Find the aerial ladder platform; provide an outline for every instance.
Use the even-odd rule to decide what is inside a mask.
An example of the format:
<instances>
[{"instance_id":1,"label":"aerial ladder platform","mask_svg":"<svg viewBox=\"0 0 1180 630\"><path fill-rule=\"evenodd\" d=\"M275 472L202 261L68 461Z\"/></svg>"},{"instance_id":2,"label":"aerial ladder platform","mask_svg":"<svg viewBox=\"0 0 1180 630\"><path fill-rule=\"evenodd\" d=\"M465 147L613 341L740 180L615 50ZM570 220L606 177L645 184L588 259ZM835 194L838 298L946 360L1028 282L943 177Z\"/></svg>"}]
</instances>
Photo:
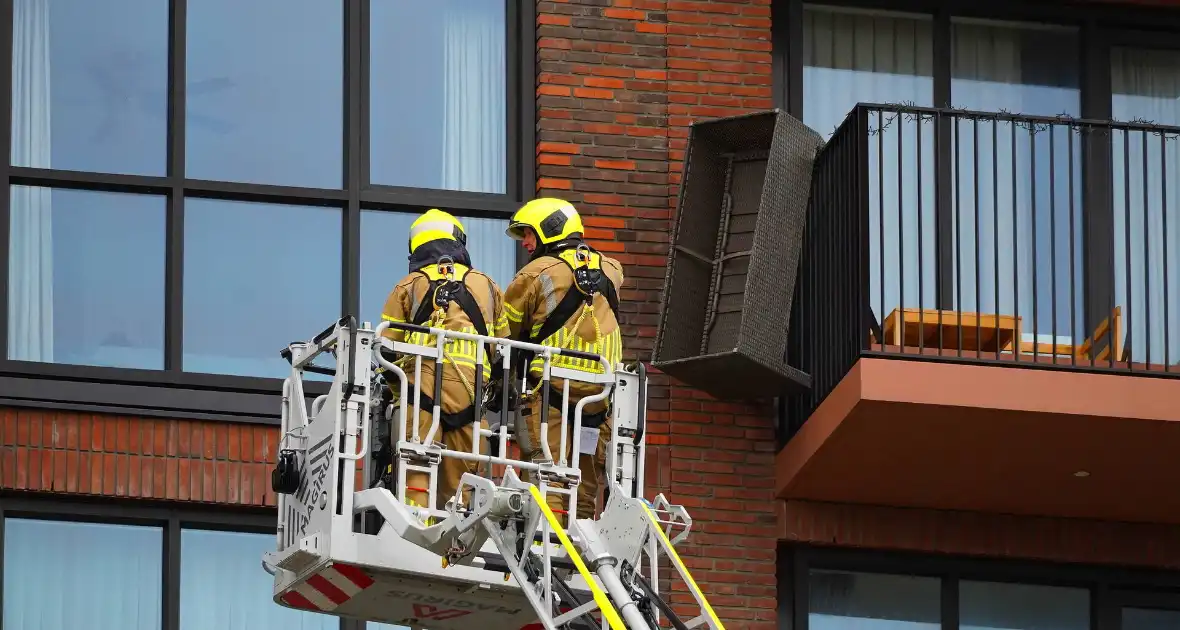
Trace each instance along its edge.
<instances>
[{"instance_id":1,"label":"aerial ladder platform","mask_svg":"<svg viewBox=\"0 0 1180 630\"><path fill-rule=\"evenodd\" d=\"M272 481L279 502L276 549L263 555L262 566L274 579L273 600L281 606L360 620L431 630L632 630L725 628L675 549L692 528L688 512L660 496L644 499L646 373L642 364L629 369L592 354L403 323L358 324L352 317L339 320L309 341L289 344L282 352L292 367L282 389L281 436ZM436 440L442 428L438 404L422 409L419 392L424 361L433 363L437 392L448 341L476 342L478 366L488 355L502 375L496 384L508 402L510 385L527 385L510 362L514 350L534 353L544 364L539 407L561 409L561 418L540 417L543 423L562 422L562 445L571 444L572 457L554 456L542 439L543 458L513 459L508 448L525 431L520 412L504 403L497 422L490 421L470 452L445 449ZM612 431L604 484L607 497L601 514L577 515L576 508L582 411L587 404L609 399ZM437 497L439 464L446 457L478 462L478 474L465 473L454 497ZM430 480L425 507L405 502L407 472L425 472ZM332 377L329 392L308 403L302 379L310 372ZM571 370L552 363L560 355L600 364L600 373ZM601 393L570 403L570 381L603 385ZM425 335L426 345L392 341L382 334L390 327ZM375 456L375 436L388 434L392 473ZM482 370L474 371L481 413L493 386L484 384ZM558 513L544 500L553 491L565 495L570 509ZM661 582L681 594L675 610L659 592ZM432 414L432 424L423 436L415 420L421 410ZM560 401L550 401L550 380L565 379ZM329 368L312 362L326 358L336 364Z\"/></svg>"}]
</instances>

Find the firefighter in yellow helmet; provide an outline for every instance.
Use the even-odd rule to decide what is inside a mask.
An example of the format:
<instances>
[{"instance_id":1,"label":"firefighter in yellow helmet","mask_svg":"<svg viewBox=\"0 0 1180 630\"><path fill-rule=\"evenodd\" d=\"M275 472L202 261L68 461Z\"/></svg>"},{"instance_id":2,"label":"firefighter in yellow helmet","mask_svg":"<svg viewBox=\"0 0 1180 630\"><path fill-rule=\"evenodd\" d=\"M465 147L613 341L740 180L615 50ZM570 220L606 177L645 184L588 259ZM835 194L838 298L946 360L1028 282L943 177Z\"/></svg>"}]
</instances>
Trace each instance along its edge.
<instances>
[{"instance_id":1,"label":"firefighter in yellow helmet","mask_svg":"<svg viewBox=\"0 0 1180 630\"><path fill-rule=\"evenodd\" d=\"M584 228L580 216L572 204L557 198L539 198L526 203L512 217L506 234L522 243L531 256L529 262L520 270L505 291L505 306L510 338L565 349L577 350L604 356L614 369L621 361L622 345L618 317L618 292L624 280L622 264L590 248L583 239ZM576 518L594 518L611 436L609 399L584 406L582 419L583 435L572 435L575 404L581 399L601 392L603 386L571 381L567 418L567 459L576 445L581 455L577 464L583 474L577 491ZM538 459L544 456L540 441L541 392L537 391L543 368L543 358L527 357L528 387L519 404L527 431L526 458ZM554 461L560 460L561 410L564 379L553 378L550 385L546 440ZM558 356L552 362L552 366L601 374L601 362ZM555 510L567 510L564 495L548 494L548 504Z\"/></svg>"},{"instance_id":2,"label":"firefighter in yellow helmet","mask_svg":"<svg viewBox=\"0 0 1180 630\"><path fill-rule=\"evenodd\" d=\"M466 232L454 215L432 208L415 220L409 231L409 273L392 289L383 308L382 319L394 323L408 323L476 334L504 337L508 331L501 290L489 276L473 268L466 246ZM445 346L445 359L442 365L441 396L435 391L435 362L424 358L421 369L420 413L416 419L420 438L424 440L430 429L435 402L441 405L440 422L433 439L447 449L470 453L472 449L476 423L486 429L482 406L484 392L475 390L476 343L452 339ZM440 462L435 509L442 509L455 492L464 472L476 473L478 463L444 456ZM406 478L406 500L410 505L426 507L429 478L424 472L408 471ZM409 332L389 327L383 335L391 340L432 347L438 342L432 334ZM410 400L406 401L408 424L413 422L414 355L390 356L386 358L403 360ZM488 383L491 371L491 360L485 346L481 382ZM389 451L384 452L385 475L391 474ZM481 452L487 454L486 443L481 442ZM411 424L406 429L407 436L413 436ZM386 487L392 488L391 478L386 477Z\"/></svg>"}]
</instances>

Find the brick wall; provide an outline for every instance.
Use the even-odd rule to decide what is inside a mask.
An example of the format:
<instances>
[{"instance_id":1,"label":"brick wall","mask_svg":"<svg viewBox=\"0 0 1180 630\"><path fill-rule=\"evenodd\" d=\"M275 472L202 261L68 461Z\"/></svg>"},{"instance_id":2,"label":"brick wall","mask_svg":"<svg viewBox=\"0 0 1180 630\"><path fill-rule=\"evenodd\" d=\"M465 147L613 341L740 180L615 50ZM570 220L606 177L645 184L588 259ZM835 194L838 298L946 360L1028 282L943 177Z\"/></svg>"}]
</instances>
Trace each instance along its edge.
<instances>
[{"instance_id":1,"label":"brick wall","mask_svg":"<svg viewBox=\"0 0 1180 630\"><path fill-rule=\"evenodd\" d=\"M0 489L252 506L273 506L277 504L270 488L270 469L275 458L278 431L276 427L226 423L150 419L32 410L0 409Z\"/></svg>"},{"instance_id":2,"label":"brick wall","mask_svg":"<svg viewBox=\"0 0 1180 630\"><path fill-rule=\"evenodd\" d=\"M656 326L669 242L668 234L690 122L771 107L770 0L691 2L668 0L571 0L538 2L538 194L560 196L579 206L594 245L625 265L626 279L621 295L627 358L649 360ZM650 389L649 413L651 457L648 487L687 507L694 518L694 533L681 554L722 618L735 627L770 628L776 623L775 579L774 440L771 409L715 402L705 395L656 374Z\"/></svg>"}]
</instances>

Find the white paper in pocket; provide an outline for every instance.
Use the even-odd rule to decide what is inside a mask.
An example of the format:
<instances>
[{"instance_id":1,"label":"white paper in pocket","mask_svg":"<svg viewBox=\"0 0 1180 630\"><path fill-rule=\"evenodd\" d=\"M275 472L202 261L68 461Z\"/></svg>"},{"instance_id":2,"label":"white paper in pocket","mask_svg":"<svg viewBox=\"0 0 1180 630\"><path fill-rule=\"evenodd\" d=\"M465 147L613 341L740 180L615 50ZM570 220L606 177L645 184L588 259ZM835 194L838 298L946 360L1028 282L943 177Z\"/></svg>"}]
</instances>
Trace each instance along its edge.
<instances>
[{"instance_id":1,"label":"white paper in pocket","mask_svg":"<svg viewBox=\"0 0 1180 630\"><path fill-rule=\"evenodd\" d=\"M593 456L595 454L598 440L599 428L592 428L582 427L580 431L579 450L580 454Z\"/></svg>"}]
</instances>

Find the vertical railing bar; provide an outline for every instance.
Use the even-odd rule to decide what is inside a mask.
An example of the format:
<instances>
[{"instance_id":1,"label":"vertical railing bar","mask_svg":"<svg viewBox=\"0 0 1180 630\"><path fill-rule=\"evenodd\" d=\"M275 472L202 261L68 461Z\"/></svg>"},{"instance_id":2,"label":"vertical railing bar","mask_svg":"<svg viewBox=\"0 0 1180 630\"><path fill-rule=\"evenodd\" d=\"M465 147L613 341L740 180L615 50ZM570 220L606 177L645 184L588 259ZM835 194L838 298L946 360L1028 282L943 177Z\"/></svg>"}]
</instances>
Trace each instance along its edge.
<instances>
[{"instance_id":1,"label":"vertical railing bar","mask_svg":"<svg viewBox=\"0 0 1180 630\"><path fill-rule=\"evenodd\" d=\"M899 308L902 309L904 322L904 311L906 302L904 290L905 265L904 252L904 241L905 237L904 226L904 169L903 165L904 115L900 109L895 114L895 120L898 124L897 131L898 140L897 145L898 150L897 163L898 195L898 254ZM918 327L920 339L922 332L922 322L919 317ZM903 327L903 341L900 352L905 353L905 340Z\"/></svg>"},{"instance_id":2,"label":"vertical railing bar","mask_svg":"<svg viewBox=\"0 0 1180 630\"><path fill-rule=\"evenodd\" d=\"M839 220L838 213L848 211L837 194L831 201L825 200L821 203L826 211L822 212L820 220L820 228L815 242L819 243L836 236L833 232L833 224ZM822 266L822 272L816 271L812 290L818 290L828 282L839 277L839 269L836 262L825 252L815 258ZM831 294L824 294L816 303L815 313L817 329L822 339L831 342L832 328L825 315L830 311L829 303L832 298ZM817 352L816 359L819 365L818 376L824 384L824 396L831 391L834 366L840 359L826 352ZM838 137L834 146L835 155L833 167L838 168L842 139ZM826 172L822 182L825 189L830 188L831 174Z\"/></svg>"},{"instance_id":3,"label":"vertical railing bar","mask_svg":"<svg viewBox=\"0 0 1180 630\"><path fill-rule=\"evenodd\" d=\"M957 348L957 357L962 358L963 354L962 305L962 267L961 208L962 187L961 176L961 141L960 132L962 120L954 116L954 126L952 146L952 152L954 163L954 187L955 191L954 202L954 212L952 222L954 228L956 283L955 292L957 297L955 311L957 320L956 327L958 339Z\"/></svg>"},{"instance_id":4,"label":"vertical railing bar","mask_svg":"<svg viewBox=\"0 0 1180 630\"><path fill-rule=\"evenodd\" d=\"M1075 184L1074 161L1074 140L1075 126L1071 123L1067 128L1068 186L1069 214L1069 278L1070 300L1069 306L1070 312L1071 364L1075 368L1077 363L1076 280L1075 255L1075 199L1074 188Z\"/></svg>"},{"instance_id":5,"label":"vertical railing bar","mask_svg":"<svg viewBox=\"0 0 1180 630\"><path fill-rule=\"evenodd\" d=\"M1093 127L1087 125L1078 127L1084 154L1082 165L1084 190L1082 195L1081 208L1083 215L1088 214L1092 207L1099 203L1092 193L1093 189L1090 174L1095 160L1094 153L1095 136ZM1092 293L1090 285L1091 281L1090 265L1083 261L1082 268L1082 281L1081 290L1083 302L1082 324L1084 333L1092 318L1091 313L1092 309L1089 299ZM1082 243L1084 249L1089 243L1085 236L1088 231L1085 227L1089 218L1084 216L1082 222L1084 232ZM1089 358L1089 366L1094 367L1093 354L1092 349Z\"/></svg>"},{"instance_id":6,"label":"vertical railing bar","mask_svg":"<svg viewBox=\"0 0 1180 630\"><path fill-rule=\"evenodd\" d=\"M860 263L859 241L856 248L857 256L841 256L840 281L857 290L845 303L843 324L838 328L840 336L846 335L845 329L856 334L852 336L853 342L835 368L831 386L834 388L847 371L852 368L865 345L861 340L872 324L865 320L867 302L860 302L860 284L855 271ZM854 228L866 214L867 209L859 205L855 181L858 155L854 152L858 142L858 135L841 137L839 170L834 172L837 177L830 178L825 185L827 189L839 191L844 218L839 227L841 238L852 238ZM850 129L856 133L860 132L858 112L857 125L850 125ZM852 186L837 184L853 182Z\"/></svg>"},{"instance_id":7,"label":"vertical railing bar","mask_svg":"<svg viewBox=\"0 0 1180 630\"><path fill-rule=\"evenodd\" d=\"M1161 213L1162 225L1161 229L1162 243L1162 261L1163 289L1162 293L1163 309L1164 351L1164 373L1170 372L1170 339L1169 329L1170 319L1168 302L1169 292L1168 269L1168 251L1167 244L1168 240L1167 219L1167 162L1166 158L1167 144L1167 132L1160 132L1161 162Z\"/></svg>"},{"instance_id":8,"label":"vertical railing bar","mask_svg":"<svg viewBox=\"0 0 1180 630\"><path fill-rule=\"evenodd\" d=\"M825 200L820 203L827 211L821 212L815 243L823 242L823 239L832 238L832 223L837 220L832 212L848 211L839 205L832 209L832 203L839 204L838 198L831 201ZM833 261L826 255L816 255L817 268L813 276L813 290L817 290L834 276L838 277L839 269L833 269ZM815 359L818 368L817 375L824 384L823 394L825 395L831 391L831 379L832 363L839 360L828 353L816 351ZM825 294L816 301L814 313L820 338L830 342L830 326L826 323L824 315L828 309L827 301L831 299L831 295ZM834 149L838 159L839 156L840 141L838 137ZM829 174L823 181L825 188L830 182L831 178Z\"/></svg>"},{"instance_id":9,"label":"vertical railing bar","mask_svg":"<svg viewBox=\"0 0 1180 630\"><path fill-rule=\"evenodd\" d=\"M819 328L824 339L828 339L831 347L837 348L836 355L825 355L822 376L825 383L825 391L830 392L835 382L845 356L845 350L838 339L832 341L832 337L839 337L839 325L831 321L838 311L838 297L834 292L826 294L820 302ZM836 194L832 202L836 207L825 212L824 229L826 238L822 242L832 242L839 238L839 225L851 211L841 194ZM821 277L817 287L826 284L825 279L837 285L843 272L842 261L832 256L830 252L825 252L821 258L827 271L826 277ZM825 190L831 190L834 176L829 170L824 173L822 184ZM839 137L837 146L838 158L842 152L844 139ZM841 159L836 161L836 168L840 166Z\"/></svg>"},{"instance_id":10,"label":"vertical railing bar","mask_svg":"<svg viewBox=\"0 0 1180 630\"><path fill-rule=\"evenodd\" d=\"M975 277L975 284L976 336L975 340L977 360L981 355L981 317L983 313L981 305L981 276L980 237L979 232L981 224L979 210L980 199L979 186L979 153L978 144L979 140L978 125L979 119L976 117L972 119L973 133L973 195L974 233L975 241L974 245L975 261L974 267Z\"/></svg>"},{"instance_id":11,"label":"vertical railing bar","mask_svg":"<svg viewBox=\"0 0 1180 630\"><path fill-rule=\"evenodd\" d=\"M838 182L847 182L851 172L850 155L848 148L849 136L841 137L838 170L832 171L824 184L826 190L839 190L840 211L835 214L837 220L827 225L832 237L840 239L844 237L846 228L864 209L858 208L846 190L837 185ZM828 392L843 378L846 369L851 366L855 355L846 349L827 369ZM829 248L825 253L838 275L831 279L838 283L848 282L848 273L852 268L852 262L845 257L838 256ZM837 301L833 308L839 312L823 318L832 321L826 324L829 335L845 336L845 327L834 321L836 317L841 317L841 321L859 321L864 319L861 315L844 320L843 302Z\"/></svg>"},{"instance_id":12,"label":"vertical railing bar","mask_svg":"<svg viewBox=\"0 0 1180 630\"><path fill-rule=\"evenodd\" d=\"M993 197L993 258L994 270L993 281L994 303L996 314L995 322L996 360L1000 360L1001 347L1000 338L1000 294L999 290L1000 282L999 246L998 197L998 119L992 119L992 175Z\"/></svg>"},{"instance_id":13,"label":"vertical railing bar","mask_svg":"<svg viewBox=\"0 0 1180 630\"><path fill-rule=\"evenodd\" d=\"M869 256L870 252L867 214L869 190L867 185L868 155L868 137L866 131L868 124L868 114L862 110L857 119L858 134L848 142L856 143L849 150L849 160L855 182L856 197L852 201L851 207L856 208L855 220L858 258L855 265L853 278L858 292L858 309L871 313L871 296L869 275L870 271ZM856 320L862 322L862 333L867 338L867 331L863 330L863 314ZM878 340L884 348L884 338ZM884 321L882 313L882 325Z\"/></svg>"},{"instance_id":14,"label":"vertical railing bar","mask_svg":"<svg viewBox=\"0 0 1180 630\"><path fill-rule=\"evenodd\" d=\"M850 297L841 291L836 310L840 313L839 323L833 322L837 335L848 338L847 346L841 351L838 361L833 363L831 380L832 388L841 377L843 372L855 361L859 351L859 334L849 335L845 332L862 332L856 329L847 330L857 322L863 323L863 314L849 305ZM838 242L844 242L851 230L852 225L860 211L852 201L846 189L834 186L837 181L849 181L851 170L849 166L849 154L846 147L848 140L846 135L841 141L841 148L840 172L830 175L824 185L826 190L839 190L838 200L843 210L838 213L839 221L836 226ZM850 276L855 264L851 258L841 257L837 282L842 285L855 286L852 282Z\"/></svg>"},{"instance_id":15,"label":"vertical railing bar","mask_svg":"<svg viewBox=\"0 0 1180 630\"><path fill-rule=\"evenodd\" d=\"M1017 126L1015 120L1009 122L1010 132L1010 144L1012 155L1011 175L1012 203L1013 271L1014 316L1018 322L1022 322L1019 294L1019 257L1018 234L1018 180L1017 176L1018 164L1017 136L1016 131ZM1013 361L1022 361L1020 350L1021 336L1023 329L1023 325L1017 325L1013 333Z\"/></svg>"},{"instance_id":16,"label":"vertical railing bar","mask_svg":"<svg viewBox=\"0 0 1180 630\"><path fill-rule=\"evenodd\" d=\"M1142 137L1143 218L1144 295L1145 339L1145 369L1151 371L1151 347L1150 314L1152 309L1150 300L1151 292L1150 237L1149 214L1149 184L1148 161L1149 152L1148 145L1148 131L1144 130L1140 132Z\"/></svg>"},{"instance_id":17,"label":"vertical railing bar","mask_svg":"<svg viewBox=\"0 0 1180 630\"><path fill-rule=\"evenodd\" d=\"M923 152L922 133L922 125L925 120L925 114L917 112L916 139L917 185L917 249L918 263L917 267L918 275L919 326L918 349L919 355L924 355L925 322L924 313L924 258L923 254L924 246L923 207L923 179L924 175L922 157Z\"/></svg>"},{"instance_id":18,"label":"vertical railing bar","mask_svg":"<svg viewBox=\"0 0 1180 630\"><path fill-rule=\"evenodd\" d=\"M1032 292L1033 363L1039 363L1039 327L1038 308L1039 304L1038 285L1038 270L1037 247L1038 243L1037 228L1038 217L1037 208L1037 173L1036 169L1037 163L1036 156L1037 148L1035 143L1036 123L1029 123L1030 155L1030 184L1031 250Z\"/></svg>"},{"instance_id":19,"label":"vertical railing bar","mask_svg":"<svg viewBox=\"0 0 1180 630\"><path fill-rule=\"evenodd\" d=\"M1129 128L1123 128L1124 148L1124 161L1123 165L1124 177L1124 222L1125 244L1124 259L1126 282L1125 286L1126 292L1128 340L1132 338L1133 323L1132 310L1133 294L1131 272L1131 239L1130 232L1132 228L1130 208L1131 199L1129 165ZM1113 367L1115 360L1115 348L1113 334L1108 343L1110 350L1109 356L1110 366ZM1133 371L1132 361L1128 361L1126 367L1127 371ZM1113 308L1111 315L1113 325Z\"/></svg>"},{"instance_id":20,"label":"vertical railing bar","mask_svg":"<svg viewBox=\"0 0 1180 630\"><path fill-rule=\"evenodd\" d=\"M824 190L835 191L834 196L841 210L837 213L839 220L835 225L836 235L840 242L847 238L850 227L863 210L853 203L847 190L833 185L838 181L847 181L851 180L850 156L847 145L850 139L845 135L840 141L836 171L829 170L829 175L824 184ZM838 356L831 367L830 383L833 388L841 372L854 361L859 352L861 330L857 327L847 331L858 333L853 336L845 332L857 322L866 323L861 309L848 309L848 297L841 296L836 308L840 313L839 323L833 323L837 335L841 337L850 337L848 345L842 348ZM842 258L837 269L839 275L835 279L837 283L857 286L849 281L849 274L855 263L849 258ZM854 132L856 127L850 127Z\"/></svg>"},{"instance_id":21,"label":"vertical railing bar","mask_svg":"<svg viewBox=\"0 0 1180 630\"><path fill-rule=\"evenodd\" d=\"M1057 309L1056 290L1056 233L1055 229L1056 193L1056 183L1055 172L1056 168L1055 137L1056 125L1049 124L1049 159L1050 167L1049 174L1050 230L1049 234L1050 246L1050 286L1051 308L1052 362L1056 366L1058 358L1058 350L1056 320Z\"/></svg>"},{"instance_id":22,"label":"vertical railing bar","mask_svg":"<svg viewBox=\"0 0 1180 630\"><path fill-rule=\"evenodd\" d=\"M885 254L884 249L885 245L884 234L885 213L884 208L884 174L883 170L884 132L884 111L878 108L877 113L878 124L876 130L878 146L878 161L877 165L878 185L878 234L879 238L878 267L880 299L880 314L882 318L882 330L884 330L884 320L888 316L885 310L885 275L884 270ZM905 337L904 332L905 321L904 312L899 312L898 333L901 338L901 347L904 348Z\"/></svg>"},{"instance_id":23,"label":"vertical railing bar","mask_svg":"<svg viewBox=\"0 0 1180 630\"><path fill-rule=\"evenodd\" d=\"M944 330L943 326L944 314L943 276L947 271L941 267L943 243L941 226L945 216L940 203L943 185L942 178L942 170L945 165L941 158L942 152L943 134L941 134L943 113L940 109L934 113L935 122L934 139L935 163L935 230L936 258L939 262L935 262L936 276L936 304L938 316L938 323L937 327L938 343L937 352L940 357L945 348Z\"/></svg>"},{"instance_id":24,"label":"vertical railing bar","mask_svg":"<svg viewBox=\"0 0 1180 630\"><path fill-rule=\"evenodd\" d=\"M858 225L866 210L858 204L858 189L855 185L857 172L856 136L846 136L841 143L841 169L838 173L839 177L831 179L825 184L829 190L838 190L845 208L841 230L841 237L851 243L856 242L852 256L843 256L842 281L855 288L855 292L849 292L841 311L845 313L841 329L856 333L851 336L852 342L839 365L840 379L845 370L850 369L864 349L868 348L867 337L872 322L866 320L866 313L872 310L866 308L867 302L861 302L860 291L864 288L856 273L860 262ZM848 186L850 181L854 186Z\"/></svg>"},{"instance_id":25,"label":"vertical railing bar","mask_svg":"<svg viewBox=\"0 0 1180 630\"><path fill-rule=\"evenodd\" d=\"M1110 302L1106 315L1113 325L1114 308L1117 308L1117 297L1114 284L1117 267L1114 252L1114 244L1112 235L1112 267L1110 280L1112 285L1109 292ZM1110 154L1111 168L1113 170L1114 151L1113 142L1116 130L1112 127L1106 127L1104 131L1108 145L1106 153ZM1111 350L1108 354L1108 367L1113 368L1116 359L1114 350L1113 335L1111 335L1108 344ZM1115 210L1115 192L1113 182L1114 176L1112 172L1112 180L1110 191L1112 230ZM1129 337L1129 309L1128 311L1128 339ZM1124 158L1124 171L1126 166Z\"/></svg>"}]
</instances>

